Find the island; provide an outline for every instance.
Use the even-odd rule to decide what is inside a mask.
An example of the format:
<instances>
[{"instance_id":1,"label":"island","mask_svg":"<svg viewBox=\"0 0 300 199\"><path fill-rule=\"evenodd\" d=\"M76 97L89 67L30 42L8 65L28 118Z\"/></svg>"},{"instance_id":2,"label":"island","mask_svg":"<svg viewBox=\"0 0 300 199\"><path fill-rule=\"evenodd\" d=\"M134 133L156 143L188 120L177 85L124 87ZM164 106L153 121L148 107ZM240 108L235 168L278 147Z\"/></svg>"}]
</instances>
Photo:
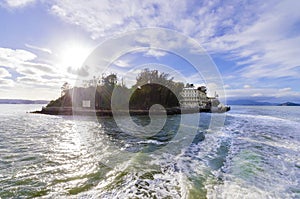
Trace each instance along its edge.
<instances>
[{"instance_id":1,"label":"island","mask_svg":"<svg viewBox=\"0 0 300 199\"><path fill-rule=\"evenodd\" d=\"M300 106L300 104L291 102L284 102L286 103L282 103L277 106Z\"/></svg>"},{"instance_id":2,"label":"island","mask_svg":"<svg viewBox=\"0 0 300 199\"><path fill-rule=\"evenodd\" d=\"M50 101L42 110L32 112L37 113L56 115L86 115L111 116L114 114L124 115L128 113L131 115L148 115L150 110L152 114L161 114L165 113L169 115L201 112L222 113L230 110L230 107L219 102L217 95L212 97L207 96L207 90L205 86L196 87L192 84L186 84L174 81L167 73L161 73L156 70L145 69L137 75L136 82L130 89L125 85L122 79L118 78L116 74L112 73L108 75L104 75L100 78L95 77L91 80L84 82L83 86L77 87L71 87L66 81L61 88L61 95L58 99ZM163 109L159 108L153 109L154 104L159 104Z\"/></svg>"}]
</instances>

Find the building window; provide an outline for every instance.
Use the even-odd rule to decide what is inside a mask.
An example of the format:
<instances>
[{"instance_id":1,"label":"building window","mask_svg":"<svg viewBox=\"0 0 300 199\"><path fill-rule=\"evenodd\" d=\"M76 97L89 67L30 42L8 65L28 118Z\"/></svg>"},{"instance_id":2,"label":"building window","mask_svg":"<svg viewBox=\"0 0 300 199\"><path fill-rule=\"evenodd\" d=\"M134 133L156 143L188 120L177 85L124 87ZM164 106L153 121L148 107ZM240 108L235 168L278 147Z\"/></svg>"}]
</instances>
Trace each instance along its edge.
<instances>
[{"instance_id":1,"label":"building window","mask_svg":"<svg viewBox=\"0 0 300 199\"><path fill-rule=\"evenodd\" d=\"M82 107L85 108L90 108L91 106L90 100L83 100L82 103Z\"/></svg>"}]
</instances>

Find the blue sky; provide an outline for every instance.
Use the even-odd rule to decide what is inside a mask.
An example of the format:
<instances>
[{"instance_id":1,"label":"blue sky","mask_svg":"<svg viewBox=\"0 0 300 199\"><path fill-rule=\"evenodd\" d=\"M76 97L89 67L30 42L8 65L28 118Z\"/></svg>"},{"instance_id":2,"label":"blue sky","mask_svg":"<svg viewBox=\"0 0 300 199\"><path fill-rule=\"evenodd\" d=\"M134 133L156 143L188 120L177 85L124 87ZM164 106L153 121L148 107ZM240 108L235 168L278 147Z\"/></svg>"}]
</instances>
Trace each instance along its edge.
<instances>
[{"instance_id":1,"label":"blue sky","mask_svg":"<svg viewBox=\"0 0 300 199\"><path fill-rule=\"evenodd\" d=\"M59 96L61 85L66 81L73 83L79 76L75 73L82 71L81 64L93 49L106 40L116 35L141 28L156 27L171 29L192 38L203 47L213 60L221 74L227 98L242 98L282 102L286 100L300 102L300 13L298 9L300 5L300 1L295 0L249 1L226 0L194 1L154 1L113 1L105 0L75 1L67 0L63 1L55 0L8 0L0 2L0 98L45 99L49 100ZM119 58L112 69L120 73L138 64L157 63L172 67L195 83L200 83L192 70L185 61L169 53L154 51L130 53Z\"/></svg>"}]
</instances>

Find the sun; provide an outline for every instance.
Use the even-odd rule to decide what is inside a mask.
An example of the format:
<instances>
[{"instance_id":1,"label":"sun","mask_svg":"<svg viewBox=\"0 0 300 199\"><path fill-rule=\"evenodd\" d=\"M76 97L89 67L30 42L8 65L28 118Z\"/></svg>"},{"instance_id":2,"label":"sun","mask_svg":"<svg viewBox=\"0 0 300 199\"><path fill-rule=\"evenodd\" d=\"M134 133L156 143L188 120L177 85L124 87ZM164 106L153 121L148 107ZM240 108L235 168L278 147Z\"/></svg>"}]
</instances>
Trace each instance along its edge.
<instances>
[{"instance_id":1,"label":"sun","mask_svg":"<svg viewBox=\"0 0 300 199\"><path fill-rule=\"evenodd\" d=\"M69 68L76 69L80 68L90 53L90 49L81 44L72 43L63 48L63 49L60 56L61 58L61 63L65 68Z\"/></svg>"}]
</instances>

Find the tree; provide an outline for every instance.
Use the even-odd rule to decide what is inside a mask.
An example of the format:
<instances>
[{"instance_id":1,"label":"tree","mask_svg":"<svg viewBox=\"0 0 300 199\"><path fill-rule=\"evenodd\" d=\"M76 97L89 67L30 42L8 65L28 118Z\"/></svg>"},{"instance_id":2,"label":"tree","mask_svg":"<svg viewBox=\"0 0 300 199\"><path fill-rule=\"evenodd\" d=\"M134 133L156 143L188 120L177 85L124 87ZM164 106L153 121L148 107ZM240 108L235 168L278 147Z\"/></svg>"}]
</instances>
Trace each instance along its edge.
<instances>
[{"instance_id":1,"label":"tree","mask_svg":"<svg viewBox=\"0 0 300 199\"><path fill-rule=\"evenodd\" d=\"M96 90L95 99L95 105L96 109L104 109L108 110L111 109L111 99L113 91L117 86L117 75L113 73L111 74L106 76L105 74L102 74L102 79L101 77L102 83L102 84L97 86ZM125 90L125 87L124 88Z\"/></svg>"},{"instance_id":2,"label":"tree","mask_svg":"<svg viewBox=\"0 0 300 199\"><path fill-rule=\"evenodd\" d=\"M114 74L111 74L105 77L104 75L102 78L102 79L104 86L115 86L117 83L117 75L113 73Z\"/></svg>"},{"instance_id":3,"label":"tree","mask_svg":"<svg viewBox=\"0 0 300 199\"><path fill-rule=\"evenodd\" d=\"M147 83L152 84L150 83L155 83L168 86L173 83L173 78L169 78L169 74L163 72L161 73L158 72L158 70L151 70L151 71L147 68L140 72L136 79L136 82L135 87L141 86L147 84Z\"/></svg>"},{"instance_id":4,"label":"tree","mask_svg":"<svg viewBox=\"0 0 300 199\"><path fill-rule=\"evenodd\" d=\"M161 73L156 70L143 69L136 79L136 84L131 89L127 88L123 81L119 81L122 83L117 84L117 75L113 73L107 76L104 73L101 78L97 78L94 76L92 80L86 80L86 86L72 88L68 82L64 83L61 88L61 97L56 100L49 103L46 107L71 107L73 103L74 94L79 98L79 102L88 96L91 98L95 97L95 109L110 110L112 105L120 109L126 106L127 100L129 97L129 105L131 109L149 109L154 104L160 104L166 108L179 106L180 93L185 85L181 82L175 82L172 77L170 78L168 73ZM74 106L80 106L77 99L74 102ZM113 105L112 102L112 94L115 89Z\"/></svg>"},{"instance_id":5,"label":"tree","mask_svg":"<svg viewBox=\"0 0 300 199\"><path fill-rule=\"evenodd\" d=\"M136 77L136 84L132 87L133 93L130 100L130 107L135 108L143 109L147 109L156 103L161 105L167 108L177 106L179 106L180 95L178 94L183 90L184 84L180 82L174 82L172 76L170 79L169 74L165 73L159 73L158 70L154 70L150 71L149 69L145 69ZM139 87L141 89L135 89Z\"/></svg>"},{"instance_id":6,"label":"tree","mask_svg":"<svg viewBox=\"0 0 300 199\"><path fill-rule=\"evenodd\" d=\"M66 82L62 85L61 90L61 96L64 96L71 88L70 84L67 82Z\"/></svg>"},{"instance_id":7,"label":"tree","mask_svg":"<svg viewBox=\"0 0 300 199\"><path fill-rule=\"evenodd\" d=\"M61 97L58 98L58 99L50 101L47 105L46 107L71 107L72 105L72 99L70 94L71 86L68 82L65 82L61 87Z\"/></svg>"}]
</instances>

